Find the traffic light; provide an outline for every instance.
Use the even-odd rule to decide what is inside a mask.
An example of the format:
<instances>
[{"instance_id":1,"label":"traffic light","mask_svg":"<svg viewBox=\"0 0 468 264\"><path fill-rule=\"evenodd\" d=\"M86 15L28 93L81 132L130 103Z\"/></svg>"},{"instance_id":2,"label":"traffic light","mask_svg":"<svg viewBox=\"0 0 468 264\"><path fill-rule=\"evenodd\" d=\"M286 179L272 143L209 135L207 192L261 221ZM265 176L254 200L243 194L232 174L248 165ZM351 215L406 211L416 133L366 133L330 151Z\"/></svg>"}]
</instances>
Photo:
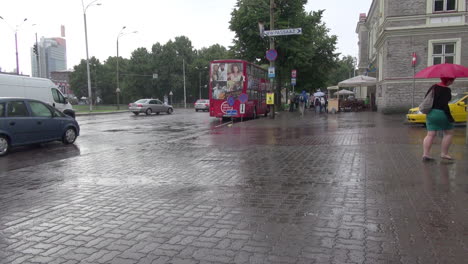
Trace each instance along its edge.
<instances>
[{"instance_id":1,"label":"traffic light","mask_svg":"<svg viewBox=\"0 0 468 264\"><path fill-rule=\"evenodd\" d=\"M34 54L38 55L36 54L38 54L37 45L38 44L34 44L33 49Z\"/></svg>"}]
</instances>

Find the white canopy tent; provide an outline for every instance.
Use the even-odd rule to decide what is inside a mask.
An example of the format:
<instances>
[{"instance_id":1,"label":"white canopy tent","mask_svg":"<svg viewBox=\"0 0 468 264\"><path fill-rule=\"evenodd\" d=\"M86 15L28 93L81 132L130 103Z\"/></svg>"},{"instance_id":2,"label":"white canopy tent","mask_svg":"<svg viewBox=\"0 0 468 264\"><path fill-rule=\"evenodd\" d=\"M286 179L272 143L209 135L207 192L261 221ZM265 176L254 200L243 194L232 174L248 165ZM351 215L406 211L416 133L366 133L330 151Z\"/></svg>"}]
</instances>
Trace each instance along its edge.
<instances>
[{"instance_id":1,"label":"white canopy tent","mask_svg":"<svg viewBox=\"0 0 468 264\"><path fill-rule=\"evenodd\" d=\"M340 90L340 91L333 93L336 95L347 95L356 94L352 91L351 91L343 89L344 90Z\"/></svg>"},{"instance_id":2,"label":"white canopy tent","mask_svg":"<svg viewBox=\"0 0 468 264\"><path fill-rule=\"evenodd\" d=\"M367 93L367 87L371 86L375 86L377 83L377 79L373 77L363 75L360 75L344 80L338 83L339 88L340 87L355 87L354 92L355 90L356 98L360 99L364 99L368 94ZM362 87L366 87L363 94L363 90Z\"/></svg>"},{"instance_id":3,"label":"white canopy tent","mask_svg":"<svg viewBox=\"0 0 468 264\"><path fill-rule=\"evenodd\" d=\"M354 87L367 86L371 86L376 85L377 81L376 78L362 75L358 75L349 79L344 80L338 83L338 87Z\"/></svg>"}]
</instances>

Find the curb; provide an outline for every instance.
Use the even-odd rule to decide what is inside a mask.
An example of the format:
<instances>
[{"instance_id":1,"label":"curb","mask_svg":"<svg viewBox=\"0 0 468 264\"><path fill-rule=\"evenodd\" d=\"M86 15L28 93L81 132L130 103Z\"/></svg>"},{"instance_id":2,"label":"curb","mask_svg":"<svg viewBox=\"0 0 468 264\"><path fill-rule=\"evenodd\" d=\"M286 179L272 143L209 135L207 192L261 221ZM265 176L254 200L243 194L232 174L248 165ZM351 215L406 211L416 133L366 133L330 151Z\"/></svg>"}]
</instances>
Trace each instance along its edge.
<instances>
[{"instance_id":1,"label":"curb","mask_svg":"<svg viewBox=\"0 0 468 264\"><path fill-rule=\"evenodd\" d=\"M131 111L125 110L124 111L120 111L106 112L83 112L75 113L75 116L83 116L100 115L105 115L116 114L129 112Z\"/></svg>"}]
</instances>

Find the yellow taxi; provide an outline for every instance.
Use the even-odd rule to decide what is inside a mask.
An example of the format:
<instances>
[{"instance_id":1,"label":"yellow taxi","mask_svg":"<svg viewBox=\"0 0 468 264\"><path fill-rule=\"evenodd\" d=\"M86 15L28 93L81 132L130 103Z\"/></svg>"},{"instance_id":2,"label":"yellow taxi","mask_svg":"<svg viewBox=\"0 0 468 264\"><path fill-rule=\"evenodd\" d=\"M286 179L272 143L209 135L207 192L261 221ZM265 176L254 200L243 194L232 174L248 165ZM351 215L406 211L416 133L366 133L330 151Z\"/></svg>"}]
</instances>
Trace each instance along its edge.
<instances>
[{"instance_id":1,"label":"yellow taxi","mask_svg":"<svg viewBox=\"0 0 468 264\"><path fill-rule=\"evenodd\" d=\"M452 115L456 123L457 122L466 122L467 120L468 93L464 93L453 97L449 103L449 107ZM426 123L426 115L420 112L418 107L414 107L416 108L411 108L406 116L409 123Z\"/></svg>"}]
</instances>

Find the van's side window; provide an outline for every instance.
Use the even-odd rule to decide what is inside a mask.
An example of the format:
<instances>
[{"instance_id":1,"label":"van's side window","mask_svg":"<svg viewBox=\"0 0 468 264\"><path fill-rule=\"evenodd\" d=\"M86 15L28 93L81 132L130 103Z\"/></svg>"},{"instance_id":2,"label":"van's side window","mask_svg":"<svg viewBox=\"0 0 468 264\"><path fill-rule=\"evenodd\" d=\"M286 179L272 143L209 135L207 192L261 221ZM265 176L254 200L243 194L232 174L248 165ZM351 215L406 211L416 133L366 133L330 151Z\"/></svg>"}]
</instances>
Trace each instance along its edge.
<instances>
[{"instance_id":1,"label":"van's side window","mask_svg":"<svg viewBox=\"0 0 468 264\"><path fill-rule=\"evenodd\" d=\"M4 114L5 110L5 105L6 104L2 103L0 105L0 117L4 117L5 113Z\"/></svg>"},{"instance_id":2,"label":"van's side window","mask_svg":"<svg viewBox=\"0 0 468 264\"><path fill-rule=\"evenodd\" d=\"M29 116L29 113L24 102L22 101L12 101L8 103L7 112L8 117L25 117Z\"/></svg>"},{"instance_id":3,"label":"van's side window","mask_svg":"<svg viewBox=\"0 0 468 264\"><path fill-rule=\"evenodd\" d=\"M51 88L54 101L57 103L65 104L65 99L62 95L57 89L53 88Z\"/></svg>"}]
</instances>

